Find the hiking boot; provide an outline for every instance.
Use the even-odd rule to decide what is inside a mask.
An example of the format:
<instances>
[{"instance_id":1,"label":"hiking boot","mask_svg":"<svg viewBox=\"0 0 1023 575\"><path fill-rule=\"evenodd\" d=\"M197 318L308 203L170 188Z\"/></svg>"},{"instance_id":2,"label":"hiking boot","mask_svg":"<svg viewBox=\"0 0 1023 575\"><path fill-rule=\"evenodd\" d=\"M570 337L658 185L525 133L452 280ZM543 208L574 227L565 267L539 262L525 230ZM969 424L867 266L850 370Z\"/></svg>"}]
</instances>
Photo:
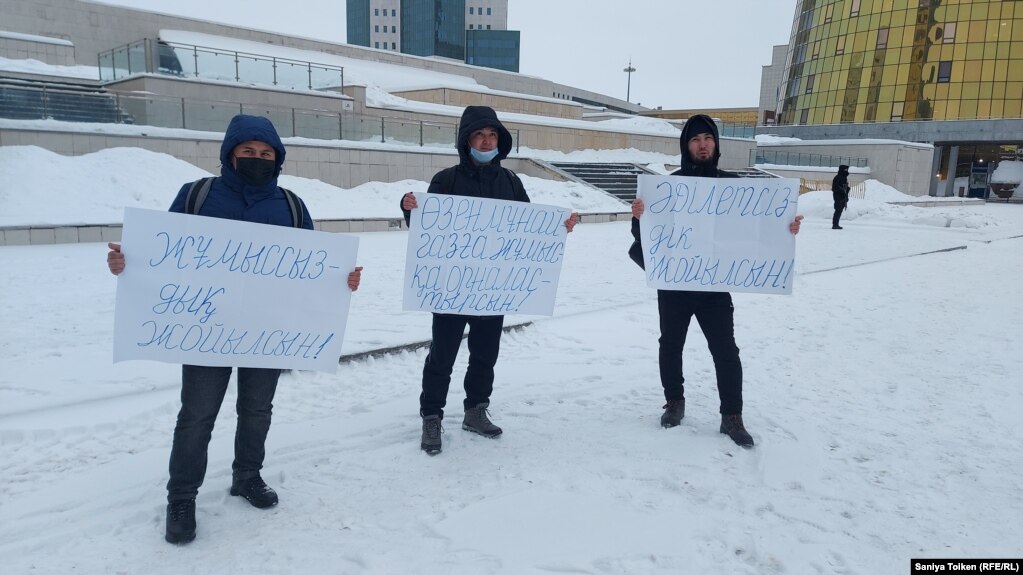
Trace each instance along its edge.
<instances>
[{"instance_id":1,"label":"hiking boot","mask_svg":"<svg viewBox=\"0 0 1023 575\"><path fill-rule=\"evenodd\" d=\"M490 403L481 403L474 407L468 409L465 413L462 426L463 430L469 431L491 438L497 437L502 434L502 429L492 423L489 419L487 409Z\"/></svg>"},{"instance_id":2,"label":"hiking boot","mask_svg":"<svg viewBox=\"0 0 1023 575\"><path fill-rule=\"evenodd\" d=\"M266 485L262 478L258 475L248 479L234 481L230 490L231 496L242 496L252 505L257 508L263 509L271 507L278 504L278 497L275 491Z\"/></svg>"},{"instance_id":3,"label":"hiking boot","mask_svg":"<svg viewBox=\"0 0 1023 575\"><path fill-rule=\"evenodd\" d=\"M170 543L177 544L187 543L194 540L196 531L195 508L195 499L168 502L166 514L166 529L165 540Z\"/></svg>"},{"instance_id":4,"label":"hiking boot","mask_svg":"<svg viewBox=\"0 0 1023 575\"><path fill-rule=\"evenodd\" d=\"M664 412L661 417L660 421L663 428L671 428L680 425L685 413L685 399L673 399L668 401L664 406Z\"/></svg>"},{"instance_id":5,"label":"hiking boot","mask_svg":"<svg viewBox=\"0 0 1023 575\"><path fill-rule=\"evenodd\" d=\"M442 432L441 417L437 415L423 416L423 426L421 442L421 449L431 456L441 453L442 447Z\"/></svg>"},{"instance_id":6,"label":"hiking boot","mask_svg":"<svg viewBox=\"0 0 1023 575\"><path fill-rule=\"evenodd\" d=\"M744 426L741 414L735 414L731 415L722 415L722 422L720 428L720 433L726 434L738 445L744 448L749 449L754 446L754 440L747 431Z\"/></svg>"}]
</instances>

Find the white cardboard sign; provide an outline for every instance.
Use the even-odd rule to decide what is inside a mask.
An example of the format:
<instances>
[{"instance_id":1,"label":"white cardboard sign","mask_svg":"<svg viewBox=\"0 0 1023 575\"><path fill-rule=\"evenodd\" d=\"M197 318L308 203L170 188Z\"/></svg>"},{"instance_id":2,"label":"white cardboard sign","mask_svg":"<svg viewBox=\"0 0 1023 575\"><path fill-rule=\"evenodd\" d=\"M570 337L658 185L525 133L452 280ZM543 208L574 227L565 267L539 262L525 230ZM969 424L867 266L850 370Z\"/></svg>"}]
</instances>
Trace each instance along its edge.
<instances>
[{"instance_id":1,"label":"white cardboard sign","mask_svg":"<svg viewBox=\"0 0 1023 575\"><path fill-rule=\"evenodd\" d=\"M277 368L336 372L352 295L346 278L355 267L359 239L346 235L135 208L125 209L121 248L127 266L119 276L115 309L114 362L138 359L207 366Z\"/></svg>"},{"instance_id":2,"label":"white cardboard sign","mask_svg":"<svg viewBox=\"0 0 1023 575\"><path fill-rule=\"evenodd\" d=\"M568 209L531 203L439 194L415 193L418 206L411 214L403 296L403 310L478 316L514 314L553 315L554 303L563 259L567 230L563 223L571 213Z\"/></svg>"},{"instance_id":3,"label":"white cardboard sign","mask_svg":"<svg viewBox=\"0 0 1023 575\"><path fill-rule=\"evenodd\" d=\"M640 222L647 286L658 289L676 290L788 294L792 293L795 241L787 226L795 219L800 181L790 178L715 178L639 175L637 196L646 204Z\"/></svg>"}]
</instances>

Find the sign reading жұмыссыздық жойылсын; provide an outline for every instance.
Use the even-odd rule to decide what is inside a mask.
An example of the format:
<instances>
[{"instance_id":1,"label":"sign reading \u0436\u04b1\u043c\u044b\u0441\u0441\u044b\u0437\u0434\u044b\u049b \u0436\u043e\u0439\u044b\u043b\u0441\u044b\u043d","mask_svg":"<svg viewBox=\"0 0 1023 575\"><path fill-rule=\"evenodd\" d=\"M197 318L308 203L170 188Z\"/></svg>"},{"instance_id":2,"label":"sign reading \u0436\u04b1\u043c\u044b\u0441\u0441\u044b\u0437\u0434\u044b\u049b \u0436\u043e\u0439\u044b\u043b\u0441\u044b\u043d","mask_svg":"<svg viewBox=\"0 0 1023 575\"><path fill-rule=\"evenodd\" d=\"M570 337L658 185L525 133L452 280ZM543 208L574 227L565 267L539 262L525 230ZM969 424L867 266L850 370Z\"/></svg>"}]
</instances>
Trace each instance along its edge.
<instances>
[{"instance_id":1,"label":"sign reading \u0436\u04b1\u043c\u044b\u0441\u0441\u044b\u0437\u0434\u044b\u049b \u0436\u043e\u0439\u044b\u043b\u0441\u044b\u043d","mask_svg":"<svg viewBox=\"0 0 1023 575\"><path fill-rule=\"evenodd\" d=\"M795 219L800 181L786 178L713 178L642 175L638 179L638 197L644 201L645 209L640 221L644 263L648 286L665 290L676 290L791 294L796 240L787 227Z\"/></svg>"},{"instance_id":2,"label":"sign reading \u0436\u04b1\u043c\u044b\u0441\u0441\u044b\u0437\u0434\u044b\u049b \u0436\u043e\u0439\u044b\u043b\u0441\u044b\u043d","mask_svg":"<svg viewBox=\"0 0 1023 575\"><path fill-rule=\"evenodd\" d=\"M141 359L197 365L296 369L336 372L352 295L346 277L355 267L359 239L353 236L128 207L123 220L122 246L126 267L118 277L114 338L114 361Z\"/></svg>"}]
</instances>

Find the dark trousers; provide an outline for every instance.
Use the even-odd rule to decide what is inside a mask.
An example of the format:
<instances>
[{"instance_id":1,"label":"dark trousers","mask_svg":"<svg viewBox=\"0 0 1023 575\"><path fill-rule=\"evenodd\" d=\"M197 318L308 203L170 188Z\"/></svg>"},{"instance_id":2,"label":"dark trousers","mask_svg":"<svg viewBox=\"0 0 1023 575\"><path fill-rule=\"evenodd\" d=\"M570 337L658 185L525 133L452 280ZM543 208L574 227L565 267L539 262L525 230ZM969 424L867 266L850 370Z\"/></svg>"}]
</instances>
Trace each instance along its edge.
<instances>
[{"instance_id":1,"label":"dark trousers","mask_svg":"<svg viewBox=\"0 0 1023 575\"><path fill-rule=\"evenodd\" d=\"M833 223L833 227L837 227L839 225L839 221L840 217L846 206L846 203L842 202L843 203L836 202L834 205Z\"/></svg>"},{"instance_id":2,"label":"dark trousers","mask_svg":"<svg viewBox=\"0 0 1023 575\"><path fill-rule=\"evenodd\" d=\"M420 398L420 412L421 416L438 415L443 417L443 409L446 403L453 367L466 326L469 326L468 342L469 360L464 380L465 398L463 404L465 410L488 401L493 390L494 370L498 357L504 316L472 316L441 314L433 314L432 343L423 369L422 392Z\"/></svg>"},{"instance_id":3,"label":"dark trousers","mask_svg":"<svg viewBox=\"0 0 1023 575\"><path fill-rule=\"evenodd\" d=\"M720 413L727 415L742 414L742 368L734 336L733 307L730 293L658 290L658 305L660 322L659 361L661 383L667 400L684 399L683 352L690 320L694 315L705 335L714 362L720 403Z\"/></svg>"},{"instance_id":4,"label":"dark trousers","mask_svg":"<svg viewBox=\"0 0 1023 575\"><path fill-rule=\"evenodd\" d=\"M203 482L207 467L208 446L217 416L226 392L232 368L182 365L181 407L175 428L169 466L170 478L167 485L169 501L194 498ZM280 369L238 368L237 427L235 437L235 455L232 467L234 481L243 480L259 475L265 455L265 440L271 423L272 403L280 373Z\"/></svg>"}]
</instances>

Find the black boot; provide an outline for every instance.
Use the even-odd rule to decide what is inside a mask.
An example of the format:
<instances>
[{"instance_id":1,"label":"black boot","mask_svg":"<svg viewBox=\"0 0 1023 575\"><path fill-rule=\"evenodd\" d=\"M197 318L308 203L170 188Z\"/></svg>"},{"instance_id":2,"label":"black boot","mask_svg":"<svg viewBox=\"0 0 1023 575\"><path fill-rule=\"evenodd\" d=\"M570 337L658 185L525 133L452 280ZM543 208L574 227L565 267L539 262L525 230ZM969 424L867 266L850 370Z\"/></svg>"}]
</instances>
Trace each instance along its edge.
<instances>
[{"instance_id":1,"label":"black boot","mask_svg":"<svg viewBox=\"0 0 1023 575\"><path fill-rule=\"evenodd\" d=\"M195 508L195 499L173 501L168 503L166 515L166 528L165 541L175 544L186 543L194 540L196 531Z\"/></svg>"},{"instance_id":2,"label":"black boot","mask_svg":"<svg viewBox=\"0 0 1023 575\"><path fill-rule=\"evenodd\" d=\"M678 399L668 400L664 407L664 411L660 420L662 428L670 428L680 425L685 413L685 399Z\"/></svg>"},{"instance_id":3,"label":"black boot","mask_svg":"<svg viewBox=\"0 0 1023 575\"><path fill-rule=\"evenodd\" d=\"M231 496L243 496L252 506L262 509L272 507L278 503L278 497L275 491L266 485L266 484L259 475L251 478L233 482L230 492Z\"/></svg>"},{"instance_id":4,"label":"black boot","mask_svg":"<svg viewBox=\"0 0 1023 575\"><path fill-rule=\"evenodd\" d=\"M440 415L432 415L423 417L421 444L421 449L431 456L441 453L442 449L442 421Z\"/></svg>"},{"instance_id":5,"label":"black boot","mask_svg":"<svg viewBox=\"0 0 1023 575\"><path fill-rule=\"evenodd\" d=\"M747 431L744 426L741 414L735 414L731 415L722 415L722 422L720 428L720 433L726 434L738 445L744 448L749 449L754 446L754 440Z\"/></svg>"}]
</instances>

